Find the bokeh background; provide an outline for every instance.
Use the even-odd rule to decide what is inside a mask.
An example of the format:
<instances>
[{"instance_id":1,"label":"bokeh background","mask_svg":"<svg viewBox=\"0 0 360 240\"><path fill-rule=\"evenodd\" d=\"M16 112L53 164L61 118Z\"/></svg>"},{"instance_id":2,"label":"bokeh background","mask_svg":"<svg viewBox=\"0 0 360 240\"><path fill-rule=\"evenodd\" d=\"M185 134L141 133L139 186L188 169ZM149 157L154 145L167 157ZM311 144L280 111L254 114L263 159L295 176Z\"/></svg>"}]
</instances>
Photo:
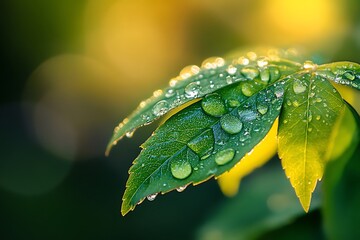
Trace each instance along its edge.
<instances>
[{"instance_id":1,"label":"bokeh background","mask_svg":"<svg viewBox=\"0 0 360 240\"><path fill-rule=\"evenodd\" d=\"M133 138L124 140L118 144L109 157L104 156L105 147L115 125L134 109L141 100L151 95L152 91L166 85L169 79L177 75L181 68L190 64L200 64L203 59L212 56L223 56L234 49L259 45L302 48L331 60L348 60L360 62L360 2L355 0L212 0L175 0L171 1L149 0L53 0L1 0L0 5L0 173L0 239L192 239L198 237L204 239L222 239L222 232L215 231L201 235L201 228L217 210L218 206L230 200L223 196L214 179L195 188L190 186L183 194L172 192L151 202L145 202L125 218L120 215L121 198L124 191L128 168L140 150L138 146L149 136L154 127L148 127L137 132ZM321 233L320 213L314 210L310 221L296 220L316 236ZM246 183L263 174L258 170L248 177L240 191L246 191ZM255 202L248 202L248 208L256 208ZM274 165L281 169L275 157L270 168Z\"/></svg>"}]
</instances>

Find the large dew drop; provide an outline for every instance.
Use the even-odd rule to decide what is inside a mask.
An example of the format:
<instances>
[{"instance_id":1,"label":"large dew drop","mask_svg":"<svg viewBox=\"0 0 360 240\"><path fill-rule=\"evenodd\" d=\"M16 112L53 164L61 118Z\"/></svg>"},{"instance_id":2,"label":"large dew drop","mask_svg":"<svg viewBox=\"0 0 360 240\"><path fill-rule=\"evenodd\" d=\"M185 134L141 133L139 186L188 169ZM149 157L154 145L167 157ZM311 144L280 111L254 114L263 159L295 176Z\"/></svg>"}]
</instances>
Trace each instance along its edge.
<instances>
[{"instance_id":1,"label":"large dew drop","mask_svg":"<svg viewBox=\"0 0 360 240\"><path fill-rule=\"evenodd\" d=\"M209 95L205 96L201 103L202 109L208 114L212 116L218 117L223 115L227 112L226 109L225 105L219 94L215 93L211 94L207 94Z\"/></svg>"},{"instance_id":2,"label":"large dew drop","mask_svg":"<svg viewBox=\"0 0 360 240\"><path fill-rule=\"evenodd\" d=\"M255 92L255 91L253 87L250 83L243 83L241 87L241 90L244 95L248 97L252 96Z\"/></svg>"},{"instance_id":3,"label":"large dew drop","mask_svg":"<svg viewBox=\"0 0 360 240\"><path fill-rule=\"evenodd\" d=\"M169 105L167 101L166 100L162 100L155 104L155 106L153 108L153 114L158 117L163 115L168 111L169 107Z\"/></svg>"},{"instance_id":4,"label":"large dew drop","mask_svg":"<svg viewBox=\"0 0 360 240\"><path fill-rule=\"evenodd\" d=\"M293 90L295 94L299 94L302 93L306 91L306 87L300 80L296 79L295 79L293 83Z\"/></svg>"},{"instance_id":5,"label":"large dew drop","mask_svg":"<svg viewBox=\"0 0 360 240\"><path fill-rule=\"evenodd\" d=\"M231 161L234 158L235 154L235 150L231 148L229 148L218 152L215 156L215 160L216 164L220 165L224 165Z\"/></svg>"},{"instance_id":6,"label":"large dew drop","mask_svg":"<svg viewBox=\"0 0 360 240\"><path fill-rule=\"evenodd\" d=\"M207 69L216 69L217 67L221 67L225 65L225 60L223 58L219 57L210 57L212 58L205 59L202 64L201 67Z\"/></svg>"},{"instance_id":7,"label":"large dew drop","mask_svg":"<svg viewBox=\"0 0 360 240\"><path fill-rule=\"evenodd\" d=\"M188 177L191 174L192 170L191 164L188 161L176 159L177 160L172 161L170 165L171 172L174 177L178 179L184 179Z\"/></svg>"},{"instance_id":8,"label":"large dew drop","mask_svg":"<svg viewBox=\"0 0 360 240\"><path fill-rule=\"evenodd\" d=\"M230 134L235 134L240 132L242 128L242 122L236 117L232 115L228 114L221 117L220 122L221 128L226 132Z\"/></svg>"}]
</instances>

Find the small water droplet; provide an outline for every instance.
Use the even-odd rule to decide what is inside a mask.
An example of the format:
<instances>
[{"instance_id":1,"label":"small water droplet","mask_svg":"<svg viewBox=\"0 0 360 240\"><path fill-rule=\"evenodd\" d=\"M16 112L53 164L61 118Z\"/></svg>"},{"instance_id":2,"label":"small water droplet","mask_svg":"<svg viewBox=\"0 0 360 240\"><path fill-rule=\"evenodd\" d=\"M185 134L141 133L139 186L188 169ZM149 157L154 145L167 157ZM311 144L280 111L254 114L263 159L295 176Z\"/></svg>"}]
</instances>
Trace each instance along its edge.
<instances>
[{"instance_id":1,"label":"small water droplet","mask_svg":"<svg viewBox=\"0 0 360 240\"><path fill-rule=\"evenodd\" d=\"M260 79L264 82L268 82L270 79L270 70L268 69L264 69L260 71Z\"/></svg>"},{"instance_id":2,"label":"small water droplet","mask_svg":"<svg viewBox=\"0 0 360 240\"><path fill-rule=\"evenodd\" d=\"M260 57L257 61L257 65L262 68L263 67L267 66L268 64L268 58L264 57Z\"/></svg>"},{"instance_id":3,"label":"small water droplet","mask_svg":"<svg viewBox=\"0 0 360 240\"><path fill-rule=\"evenodd\" d=\"M198 93L199 95L200 87L196 82L191 82L193 83L190 83L186 86L184 90L185 90L185 96L188 98L193 98L197 97Z\"/></svg>"},{"instance_id":4,"label":"small water droplet","mask_svg":"<svg viewBox=\"0 0 360 240\"><path fill-rule=\"evenodd\" d=\"M220 124L223 130L228 133L231 134L235 134L240 132L242 128L242 122L236 117L232 115L228 114L223 116L222 116L220 120Z\"/></svg>"},{"instance_id":5,"label":"small water droplet","mask_svg":"<svg viewBox=\"0 0 360 240\"><path fill-rule=\"evenodd\" d=\"M316 117L316 120L320 120L321 118L320 114L319 116L318 114Z\"/></svg>"},{"instance_id":6,"label":"small water droplet","mask_svg":"<svg viewBox=\"0 0 360 240\"><path fill-rule=\"evenodd\" d=\"M322 100L321 98L316 98L315 101L319 103L323 101Z\"/></svg>"},{"instance_id":7,"label":"small water droplet","mask_svg":"<svg viewBox=\"0 0 360 240\"><path fill-rule=\"evenodd\" d=\"M151 194L147 196L147 199L150 201L154 201L158 194L159 193L153 193L155 194Z\"/></svg>"},{"instance_id":8,"label":"small water droplet","mask_svg":"<svg viewBox=\"0 0 360 240\"><path fill-rule=\"evenodd\" d=\"M169 86L171 87L175 87L179 80L180 79L174 78L169 81Z\"/></svg>"},{"instance_id":9,"label":"small water droplet","mask_svg":"<svg viewBox=\"0 0 360 240\"><path fill-rule=\"evenodd\" d=\"M352 81L353 80L355 79L355 75L353 73L349 72L345 72L343 76L345 77L343 78L345 78Z\"/></svg>"},{"instance_id":10,"label":"small water droplet","mask_svg":"<svg viewBox=\"0 0 360 240\"><path fill-rule=\"evenodd\" d=\"M237 68L232 65L229 65L226 71L229 73L227 74L234 75L236 73L237 69Z\"/></svg>"},{"instance_id":11,"label":"small water droplet","mask_svg":"<svg viewBox=\"0 0 360 240\"><path fill-rule=\"evenodd\" d=\"M187 161L179 159L176 159L172 161L170 165L170 169L173 176L178 179L184 179L188 177L191 174L192 170L191 164Z\"/></svg>"},{"instance_id":12,"label":"small water droplet","mask_svg":"<svg viewBox=\"0 0 360 240\"><path fill-rule=\"evenodd\" d=\"M298 101L296 100L295 99L292 103L292 104L294 107L298 107L300 105Z\"/></svg>"},{"instance_id":13,"label":"small water droplet","mask_svg":"<svg viewBox=\"0 0 360 240\"><path fill-rule=\"evenodd\" d=\"M286 120L283 120L284 125L285 124L288 123L288 120L284 119Z\"/></svg>"},{"instance_id":14,"label":"small water droplet","mask_svg":"<svg viewBox=\"0 0 360 240\"><path fill-rule=\"evenodd\" d=\"M177 192L182 192L187 188L186 184L185 186L183 186L176 188Z\"/></svg>"},{"instance_id":15,"label":"small water droplet","mask_svg":"<svg viewBox=\"0 0 360 240\"><path fill-rule=\"evenodd\" d=\"M316 69L317 65L315 64L311 61L305 61L303 65L303 68L307 70L312 70Z\"/></svg>"},{"instance_id":16,"label":"small water droplet","mask_svg":"<svg viewBox=\"0 0 360 240\"><path fill-rule=\"evenodd\" d=\"M167 101L166 100L162 100L155 104L155 106L153 108L153 114L158 117L163 115L168 111L169 107L169 105Z\"/></svg>"},{"instance_id":17,"label":"small water droplet","mask_svg":"<svg viewBox=\"0 0 360 240\"><path fill-rule=\"evenodd\" d=\"M135 128L134 130L126 132L126 134L125 134L127 138L132 138L135 132Z\"/></svg>"},{"instance_id":18,"label":"small water droplet","mask_svg":"<svg viewBox=\"0 0 360 240\"><path fill-rule=\"evenodd\" d=\"M312 128L310 126L308 129L308 132L311 132L312 130Z\"/></svg>"},{"instance_id":19,"label":"small water droplet","mask_svg":"<svg viewBox=\"0 0 360 240\"><path fill-rule=\"evenodd\" d=\"M249 67L245 67L240 70L241 74L246 78L249 80L252 80L259 76L259 71L258 69L254 67L248 66Z\"/></svg>"},{"instance_id":20,"label":"small water droplet","mask_svg":"<svg viewBox=\"0 0 360 240\"><path fill-rule=\"evenodd\" d=\"M250 62L248 58L241 56L243 57L238 57L240 58L236 61L240 64L243 65L248 65Z\"/></svg>"},{"instance_id":21,"label":"small water droplet","mask_svg":"<svg viewBox=\"0 0 360 240\"><path fill-rule=\"evenodd\" d=\"M243 83L241 87L242 92L245 96L249 97L253 95L255 92L254 88L253 87L250 83Z\"/></svg>"},{"instance_id":22,"label":"small water droplet","mask_svg":"<svg viewBox=\"0 0 360 240\"><path fill-rule=\"evenodd\" d=\"M209 58L204 60L201 66L202 67L206 69L216 69L217 67L221 67L225 65L225 60L223 58L219 57L211 57Z\"/></svg>"},{"instance_id":23,"label":"small water droplet","mask_svg":"<svg viewBox=\"0 0 360 240\"><path fill-rule=\"evenodd\" d=\"M275 66L269 66L268 68L270 72L270 78L272 82L275 81L279 79L281 75L280 70Z\"/></svg>"},{"instance_id":24,"label":"small water droplet","mask_svg":"<svg viewBox=\"0 0 360 240\"><path fill-rule=\"evenodd\" d=\"M179 76L183 79L186 79L199 73L200 72L200 68L198 66L194 65L190 65L185 67L184 67L180 72Z\"/></svg>"},{"instance_id":25,"label":"small water droplet","mask_svg":"<svg viewBox=\"0 0 360 240\"><path fill-rule=\"evenodd\" d=\"M232 108L240 106L240 102L236 99L227 99L226 102L228 106Z\"/></svg>"},{"instance_id":26,"label":"small water droplet","mask_svg":"<svg viewBox=\"0 0 360 240\"><path fill-rule=\"evenodd\" d=\"M223 150L216 153L215 158L215 162L219 165L224 165L231 161L234 157L235 156L235 152L234 149L230 148Z\"/></svg>"},{"instance_id":27,"label":"small water droplet","mask_svg":"<svg viewBox=\"0 0 360 240\"><path fill-rule=\"evenodd\" d=\"M227 112L226 109L225 105L220 95L216 93L212 93L214 94L209 94L204 97L201 102L202 109L208 114L212 116L218 117L221 116Z\"/></svg>"},{"instance_id":28,"label":"small water droplet","mask_svg":"<svg viewBox=\"0 0 360 240\"><path fill-rule=\"evenodd\" d=\"M165 97L169 98L170 97L174 96L176 93L174 89L168 89L165 94Z\"/></svg>"},{"instance_id":29,"label":"small water droplet","mask_svg":"<svg viewBox=\"0 0 360 240\"><path fill-rule=\"evenodd\" d=\"M278 98L282 97L284 94L284 88L278 85L278 86L275 87L274 92L275 96Z\"/></svg>"},{"instance_id":30,"label":"small water droplet","mask_svg":"<svg viewBox=\"0 0 360 240\"><path fill-rule=\"evenodd\" d=\"M255 61L257 58L257 54L254 52L249 52L248 51L247 56L251 61Z\"/></svg>"},{"instance_id":31,"label":"small water droplet","mask_svg":"<svg viewBox=\"0 0 360 240\"><path fill-rule=\"evenodd\" d=\"M268 109L268 106L267 105L259 104L258 103L257 108L258 112L263 115L267 113Z\"/></svg>"},{"instance_id":32,"label":"small water droplet","mask_svg":"<svg viewBox=\"0 0 360 240\"><path fill-rule=\"evenodd\" d=\"M295 79L293 83L293 90L295 94L299 94L302 93L306 91L306 87L300 80L296 79Z\"/></svg>"},{"instance_id":33,"label":"small water droplet","mask_svg":"<svg viewBox=\"0 0 360 240\"><path fill-rule=\"evenodd\" d=\"M239 110L239 115L240 119L242 119L244 121L251 121L255 120L258 116L259 115L255 112L251 110Z\"/></svg>"},{"instance_id":34,"label":"small water droplet","mask_svg":"<svg viewBox=\"0 0 360 240\"><path fill-rule=\"evenodd\" d=\"M290 106L292 105L292 102L289 100L287 100L286 103L289 107Z\"/></svg>"},{"instance_id":35,"label":"small water droplet","mask_svg":"<svg viewBox=\"0 0 360 240\"><path fill-rule=\"evenodd\" d=\"M155 97L160 97L163 93L164 92L160 89L159 89L155 91L154 90L153 95Z\"/></svg>"},{"instance_id":36,"label":"small water droplet","mask_svg":"<svg viewBox=\"0 0 360 240\"><path fill-rule=\"evenodd\" d=\"M119 125L118 127L117 125L114 129L114 133L117 133L120 129Z\"/></svg>"}]
</instances>

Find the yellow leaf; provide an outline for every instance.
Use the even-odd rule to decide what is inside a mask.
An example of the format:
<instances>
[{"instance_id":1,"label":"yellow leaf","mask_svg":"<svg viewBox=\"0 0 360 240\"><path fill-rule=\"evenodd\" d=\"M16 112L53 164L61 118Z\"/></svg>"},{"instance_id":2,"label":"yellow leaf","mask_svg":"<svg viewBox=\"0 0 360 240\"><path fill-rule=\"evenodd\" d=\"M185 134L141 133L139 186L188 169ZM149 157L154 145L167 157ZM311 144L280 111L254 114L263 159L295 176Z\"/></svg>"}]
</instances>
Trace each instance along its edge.
<instances>
[{"instance_id":1,"label":"yellow leaf","mask_svg":"<svg viewBox=\"0 0 360 240\"><path fill-rule=\"evenodd\" d=\"M277 147L277 142L276 135L277 137L278 120L276 120L273 125L269 132L263 140L259 144L255 146L251 152L240 160L238 164L233 167L230 171L225 173L218 177L218 183L222 192L226 195L230 197L236 195L242 178L250 173L257 168L265 164L276 153Z\"/></svg>"}]
</instances>

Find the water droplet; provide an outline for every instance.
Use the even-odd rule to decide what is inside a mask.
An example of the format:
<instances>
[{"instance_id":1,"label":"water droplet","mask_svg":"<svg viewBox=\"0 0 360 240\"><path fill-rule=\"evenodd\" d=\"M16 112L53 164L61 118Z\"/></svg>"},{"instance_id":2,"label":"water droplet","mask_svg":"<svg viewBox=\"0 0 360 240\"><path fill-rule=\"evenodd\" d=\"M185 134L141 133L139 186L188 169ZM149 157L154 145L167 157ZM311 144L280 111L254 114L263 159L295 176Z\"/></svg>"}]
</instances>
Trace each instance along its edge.
<instances>
[{"instance_id":1,"label":"water droplet","mask_svg":"<svg viewBox=\"0 0 360 240\"><path fill-rule=\"evenodd\" d=\"M307 118L308 122L311 122L313 117L312 116L311 110L310 112L309 110Z\"/></svg>"},{"instance_id":2,"label":"water droplet","mask_svg":"<svg viewBox=\"0 0 360 240\"><path fill-rule=\"evenodd\" d=\"M268 109L268 106L267 105L259 104L258 103L257 108L258 112L263 115L267 113Z\"/></svg>"},{"instance_id":3,"label":"water droplet","mask_svg":"<svg viewBox=\"0 0 360 240\"><path fill-rule=\"evenodd\" d=\"M127 138L132 138L135 132L135 128L134 130L127 132L125 133L127 134L125 134Z\"/></svg>"},{"instance_id":4,"label":"water droplet","mask_svg":"<svg viewBox=\"0 0 360 240\"><path fill-rule=\"evenodd\" d=\"M293 83L293 90L295 94L299 94L302 93L306 91L306 87L300 80L296 79L295 79Z\"/></svg>"},{"instance_id":5,"label":"water droplet","mask_svg":"<svg viewBox=\"0 0 360 240\"><path fill-rule=\"evenodd\" d=\"M311 61L305 61L303 65L303 68L307 70L312 70L316 69L317 65L315 64Z\"/></svg>"},{"instance_id":6,"label":"water droplet","mask_svg":"<svg viewBox=\"0 0 360 240\"><path fill-rule=\"evenodd\" d=\"M239 115L241 120L242 119L244 121L251 121L255 120L258 116L259 115L255 112L251 110L239 110Z\"/></svg>"},{"instance_id":7,"label":"water droplet","mask_svg":"<svg viewBox=\"0 0 360 240\"><path fill-rule=\"evenodd\" d=\"M197 97L198 93L199 95L200 87L196 82L191 82L193 83L190 83L186 86L184 90L185 90L185 96L188 98L193 98Z\"/></svg>"},{"instance_id":8,"label":"water droplet","mask_svg":"<svg viewBox=\"0 0 360 240\"><path fill-rule=\"evenodd\" d=\"M114 133L117 133L120 129L119 125L118 127L117 125L114 129Z\"/></svg>"},{"instance_id":9,"label":"water droplet","mask_svg":"<svg viewBox=\"0 0 360 240\"><path fill-rule=\"evenodd\" d=\"M175 87L179 80L180 79L174 78L169 81L169 86L171 87Z\"/></svg>"},{"instance_id":10,"label":"water droplet","mask_svg":"<svg viewBox=\"0 0 360 240\"><path fill-rule=\"evenodd\" d=\"M215 93L211 94L209 94L205 96L201 102L202 109L208 114L212 116L218 117L221 116L227 112L226 109L225 105L219 94Z\"/></svg>"},{"instance_id":11,"label":"water droplet","mask_svg":"<svg viewBox=\"0 0 360 240\"><path fill-rule=\"evenodd\" d=\"M166 100L162 100L155 104L155 106L153 108L153 114L158 117L163 115L168 111L169 107L169 105L167 101Z\"/></svg>"},{"instance_id":12,"label":"water droplet","mask_svg":"<svg viewBox=\"0 0 360 240\"><path fill-rule=\"evenodd\" d=\"M255 92L255 90L254 90L252 85L249 83L243 83L241 87L242 92L245 96L249 97L253 95Z\"/></svg>"},{"instance_id":13,"label":"water droplet","mask_svg":"<svg viewBox=\"0 0 360 240\"><path fill-rule=\"evenodd\" d=\"M237 62L242 65L248 65L249 63L250 62L248 58L242 56L242 57L239 58Z\"/></svg>"},{"instance_id":14,"label":"water droplet","mask_svg":"<svg viewBox=\"0 0 360 240\"><path fill-rule=\"evenodd\" d=\"M170 165L170 169L173 176L178 179L184 179L188 177L191 174L192 170L191 164L187 161L179 159L176 159L172 161Z\"/></svg>"},{"instance_id":15,"label":"water droplet","mask_svg":"<svg viewBox=\"0 0 360 240\"><path fill-rule=\"evenodd\" d=\"M235 156L235 152L234 149L230 148L223 150L216 153L215 158L215 162L219 165L224 165L231 161L234 157Z\"/></svg>"},{"instance_id":16,"label":"water droplet","mask_svg":"<svg viewBox=\"0 0 360 240\"><path fill-rule=\"evenodd\" d=\"M289 100L287 100L286 103L289 107L290 106L292 105L292 102Z\"/></svg>"},{"instance_id":17,"label":"water droplet","mask_svg":"<svg viewBox=\"0 0 360 240\"><path fill-rule=\"evenodd\" d=\"M355 75L353 73L349 72L345 72L343 76L347 79L352 81L353 80L355 79Z\"/></svg>"},{"instance_id":18,"label":"water droplet","mask_svg":"<svg viewBox=\"0 0 360 240\"><path fill-rule=\"evenodd\" d=\"M212 58L205 59L203 62L201 66L206 69L216 69L217 67L221 67L225 65L225 60L223 58L219 57L210 57Z\"/></svg>"},{"instance_id":19,"label":"water droplet","mask_svg":"<svg viewBox=\"0 0 360 240\"><path fill-rule=\"evenodd\" d=\"M226 102L229 107L234 108L240 106L240 102L236 99L227 99Z\"/></svg>"},{"instance_id":20,"label":"water droplet","mask_svg":"<svg viewBox=\"0 0 360 240\"><path fill-rule=\"evenodd\" d=\"M213 149L213 145L215 141L214 136L212 129L208 129L197 137L189 142L187 145L191 150L192 150L201 158L208 155Z\"/></svg>"},{"instance_id":21,"label":"water droplet","mask_svg":"<svg viewBox=\"0 0 360 240\"><path fill-rule=\"evenodd\" d=\"M295 99L292 103L292 104L294 107L298 107L300 105L298 101L296 100Z\"/></svg>"},{"instance_id":22,"label":"water droplet","mask_svg":"<svg viewBox=\"0 0 360 240\"><path fill-rule=\"evenodd\" d=\"M308 129L308 132L311 132L312 130L312 128L310 126Z\"/></svg>"},{"instance_id":23,"label":"water droplet","mask_svg":"<svg viewBox=\"0 0 360 240\"><path fill-rule=\"evenodd\" d=\"M229 65L226 71L229 73L227 74L234 75L236 73L237 69L237 68L232 65Z\"/></svg>"},{"instance_id":24,"label":"water droplet","mask_svg":"<svg viewBox=\"0 0 360 240\"><path fill-rule=\"evenodd\" d=\"M146 101L141 101L139 105L140 108L144 108L147 104Z\"/></svg>"},{"instance_id":25,"label":"water droplet","mask_svg":"<svg viewBox=\"0 0 360 240\"><path fill-rule=\"evenodd\" d=\"M163 93L164 92L160 89L159 89L155 91L154 90L153 95L155 97L160 97Z\"/></svg>"},{"instance_id":26,"label":"water droplet","mask_svg":"<svg viewBox=\"0 0 360 240\"><path fill-rule=\"evenodd\" d=\"M194 65L190 65L185 67L184 67L180 72L179 76L183 79L186 79L199 73L200 72L200 68L198 66Z\"/></svg>"},{"instance_id":27,"label":"water droplet","mask_svg":"<svg viewBox=\"0 0 360 240\"><path fill-rule=\"evenodd\" d=\"M270 79L270 73L269 69L264 69L260 71L260 79L264 82L268 82Z\"/></svg>"},{"instance_id":28,"label":"water droplet","mask_svg":"<svg viewBox=\"0 0 360 240\"><path fill-rule=\"evenodd\" d=\"M275 87L274 92L275 96L278 98L282 97L284 94L284 88L279 86L279 85Z\"/></svg>"},{"instance_id":29,"label":"water droplet","mask_svg":"<svg viewBox=\"0 0 360 240\"><path fill-rule=\"evenodd\" d=\"M177 192L182 192L187 188L186 184L185 186L183 186L176 188Z\"/></svg>"},{"instance_id":30,"label":"water droplet","mask_svg":"<svg viewBox=\"0 0 360 240\"><path fill-rule=\"evenodd\" d=\"M231 134L235 134L240 132L242 128L242 122L236 117L232 115L228 114L221 117L220 122L220 124L223 130L228 133Z\"/></svg>"},{"instance_id":31,"label":"water droplet","mask_svg":"<svg viewBox=\"0 0 360 240\"><path fill-rule=\"evenodd\" d=\"M174 89L168 89L165 94L165 97L169 98L170 97L174 96L176 93Z\"/></svg>"},{"instance_id":32,"label":"water droplet","mask_svg":"<svg viewBox=\"0 0 360 240\"><path fill-rule=\"evenodd\" d=\"M147 199L150 201L154 201L158 194L159 193L153 193L155 194L151 194L147 196Z\"/></svg>"},{"instance_id":33,"label":"water droplet","mask_svg":"<svg viewBox=\"0 0 360 240\"><path fill-rule=\"evenodd\" d=\"M321 98L316 98L315 101L319 103L323 101L322 100Z\"/></svg>"},{"instance_id":34,"label":"water droplet","mask_svg":"<svg viewBox=\"0 0 360 240\"><path fill-rule=\"evenodd\" d=\"M259 76L259 71L258 69L254 67L248 66L249 67L245 67L240 70L241 74L246 78L249 80L252 80L258 76Z\"/></svg>"},{"instance_id":35,"label":"water droplet","mask_svg":"<svg viewBox=\"0 0 360 240\"><path fill-rule=\"evenodd\" d=\"M265 57L260 57L257 61L257 65L262 68L263 67L267 66L268 64L268 59Z\"/></svg>"},{"instance_id":36,"label":"water droplet","mask_svg":"<svg viewBox=\"0 0 360 240\"><path fill-rule=\"evenodd\" d=\"M318 114L316 117L316 120L320 120L321 118L320 114L319 116Z\"/></svg>"},{"instance_id":37,"label":"water droplet","mask_svg":"<svg viewBox=\"0 0 360 240\"><path fill-rule=\"evenodd\" d=\"M288 120L284 119L286 120L283 120L284 125L285 124L288 123Z\"/></svg>"},{"instance_id":38,"label":"water droplet","mask_svg":"<svg viewBox=\"0 0 360 240\"><path fill-rule=\"evenodd\" d=\"M257 57L257 54L254 52L249 52L248 51L247 56L251 61L255 61Z\"/></svg>"},{"instance_id":39,"label":"water droplet","mask_svg":"<svg viewBox=\"0 0 360 240\"><path fill-rule=\"evenodd\" d=\"M273 66L269 66L268 68L270 72L270 77L271 81L275 81L279 79L281 75L280 71L277 67Z\"/></svg>"}]
</instances>

